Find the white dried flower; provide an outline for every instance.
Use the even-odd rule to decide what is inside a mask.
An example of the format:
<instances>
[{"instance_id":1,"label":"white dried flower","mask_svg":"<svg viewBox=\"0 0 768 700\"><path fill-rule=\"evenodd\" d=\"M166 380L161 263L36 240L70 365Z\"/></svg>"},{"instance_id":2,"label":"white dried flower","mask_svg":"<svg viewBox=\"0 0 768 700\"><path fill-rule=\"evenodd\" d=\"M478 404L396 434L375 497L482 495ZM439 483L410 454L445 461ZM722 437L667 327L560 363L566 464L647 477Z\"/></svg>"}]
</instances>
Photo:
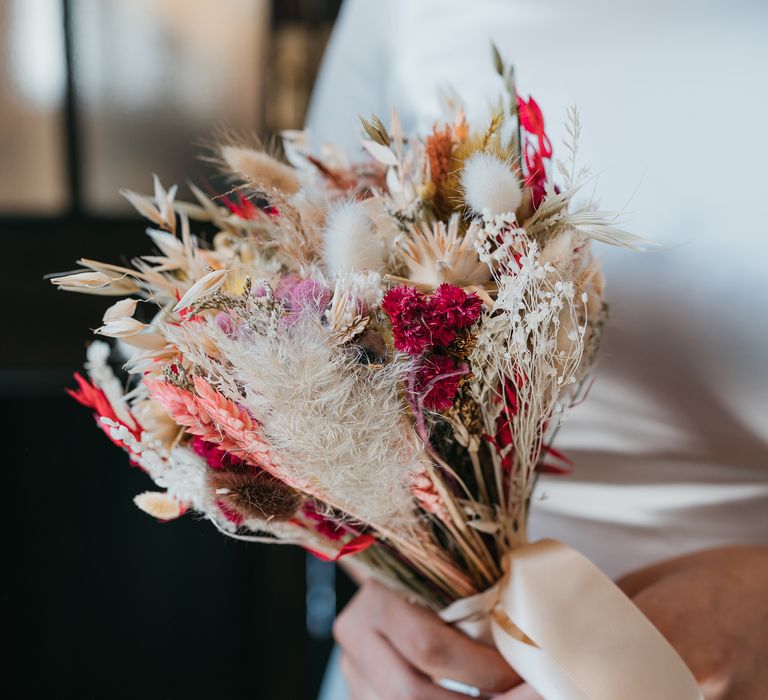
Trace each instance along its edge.
<instances>
[{"instance_id":1,"label":"white dried flower","mask_svg":"<svg viewBox=\"0 0 768 700\"><path fill-rule=\"evenodd\" d=\"M147 491L137 495L133 500L136 506L144 512L160 520L172 520L180 516L184 511L182 505L174 498L167 493Z\"/></svg>"},{"instance_id":2,"label":"white dried flower","mask_svg":"<svg viewBox=\"0 0 768 700\"><path fill-rule=\"evenodd\" d=\"M176 304L173 310L175 312L185 308L202 298L218 290L224 283L229 270L224 269L213 271L207 274L192 285Z\"/></svg>"},{"instance_id":3,"label":"white dried flower","mask_svg":"<svg viewBox=\"0 0 768 700\"><path fill-rule=\"evenodd\" d=\"M119 301L109 307L103 316L103 321L105 324L119 320L128 317L132 317L135 312L138 301L139 300L127 298Z\"/></svg>"},{"instance_id":4,"label":"white dried flower","mask_svg":"<svg viewBox=\"0 0 768 700\"><path fill-rule=\"evenodd\" d=\"M411 474L418 467L421 447L402 421L403 407L399 391L405 376L413 369L405 361L376 368L358 364L353 355L335 350L327 341L327 331L311 317L300 319L288 332L274 339L256 335L243 340L220 335L218 341L224 356L236 370L238 380L246 395L241 402L263 426L264 433L281 463L289 465L297 481L307 484L327 502L366 522L392 526L406 520L413 504L409 488Z\"/></svg>"},{"instance_id":5,"label":"white dried flower","mask_svg":"<svg viewBox=\"0 0 768 700\"><path fill-rule=\"evenodd\" d=\"M176 222L176 216L174 206L174 201L178 186L173 186L167 190L163 187L157 175L153 175L154 189L154 199L126 189L120 190L120 194L125 197L140 214L159 226L173 233L175 232Z\"/></svg>"}]
</instances>

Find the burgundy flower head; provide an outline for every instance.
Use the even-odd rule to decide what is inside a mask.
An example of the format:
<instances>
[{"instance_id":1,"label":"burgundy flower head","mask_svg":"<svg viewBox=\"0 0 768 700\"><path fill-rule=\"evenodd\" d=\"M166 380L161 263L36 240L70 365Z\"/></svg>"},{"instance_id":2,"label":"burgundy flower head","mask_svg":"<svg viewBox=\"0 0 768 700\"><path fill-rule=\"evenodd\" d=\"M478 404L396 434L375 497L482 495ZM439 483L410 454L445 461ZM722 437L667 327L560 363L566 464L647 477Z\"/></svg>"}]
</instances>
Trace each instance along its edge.
<instances>
[{"instance_id":1,"label":"burgundy flower head","mask_svg":"<svg viewBox=\"0 0 768 700\"><path fill-rule=\"evenodd\" d=\"M451 356L435 354L426 359L417 372L414 389L422 397L424 408L439 411L446 410L452 406L462 377L467 371L466 365L458 366Z\"/></svg>"},{"instance_id":2,"label":"burgundy flower head","mask_svg":"<svg viewBox=\"0 0 768 700\"><path fill-rule=\"evenodd\" d=\"M443 282L437 289L432 297L432 303L435 317L444 324L456 330L470 327L479 317L482 306L482 300L474 293L468 294L460 288Z\"/></svg>"},{"instance_id":3,"label":"burgundy flower head","mask_svg":"<svg viewBox=\"0 0 768 700\"><path fill-rule=\"evenodd\" d=\"M432 332L425 322L425 314L427 310L427 298L415 288L403 285L389 290L384 296L381 307L389 317L392 324L395 346L399 351L414 355L420 354L432 344Z\"/></svg>"},{"instance_id":4,"label":"burgundy flower head","mask_svg":"<svg viewBox=\"0 0 768 700\"><path fill-rule=\"evenodd\" d=\"M482 301L474 294L468 294L458 287L442 283L431 297L427 297L416 289L405 285L393 288L387 292L382 303L382 308L388 315L392 323L395 347L401 351L413 355L421 354L430 348L446 348L455 340L457 331L471 326L479 317Z\"/></svg>"}]
</instances>

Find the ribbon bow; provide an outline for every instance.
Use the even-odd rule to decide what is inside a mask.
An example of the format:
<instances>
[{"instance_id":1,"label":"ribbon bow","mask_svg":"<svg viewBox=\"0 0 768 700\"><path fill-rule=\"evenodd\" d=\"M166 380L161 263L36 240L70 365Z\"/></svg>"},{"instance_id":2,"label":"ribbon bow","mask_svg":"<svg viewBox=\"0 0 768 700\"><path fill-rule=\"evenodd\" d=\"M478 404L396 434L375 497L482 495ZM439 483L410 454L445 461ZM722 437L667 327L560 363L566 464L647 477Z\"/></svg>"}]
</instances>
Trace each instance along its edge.
<instances>
[{"instance_id":1,"label":"ribbon bow","mask_svg":"<svg viewBox=\"0 0 768 700\"><path fill-rule=\"evenodd\" d=\"M675 650L632 602L591 562L572 548L553 540L544 540L514 549L505 560L505 575L494 587L474 596L456 601L440 613L441 618L476 639L492 642L510 665L547 700L703 700L703 695L691 673Z\"/></svg>"}]
</instances>

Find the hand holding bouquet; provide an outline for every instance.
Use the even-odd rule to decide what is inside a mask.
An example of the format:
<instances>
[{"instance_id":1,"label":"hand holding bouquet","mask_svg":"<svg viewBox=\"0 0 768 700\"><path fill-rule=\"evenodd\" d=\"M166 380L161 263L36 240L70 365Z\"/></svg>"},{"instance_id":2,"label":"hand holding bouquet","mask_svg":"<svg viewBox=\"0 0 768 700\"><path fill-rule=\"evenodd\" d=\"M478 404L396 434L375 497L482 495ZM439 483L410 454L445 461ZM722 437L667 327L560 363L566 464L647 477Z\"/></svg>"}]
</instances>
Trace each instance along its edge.
<instances>
[{"instance_id":1,"label":"hand holding bouquet","mask_svg":"<svg viewBox=\"0 0 768 700\"><path fill-rule=\"evenodd\" d=\"M480 620L504 653L503 637L522 645L543 645L516 626L505 598L515 555L526 550L526 513L538 472L567 470L569 461L551 444L559 423L583 395L606 315L601 271L591 252L592 240L633 248L642 241L614 227L616 215L574 200L589 176L576 163L580 126L576 109L569 112L564 160L555 161L537 102L517 97L510 68L496 55L503 91L499 109L486 124L469 124L458 106L424 138L404 133L395 113L387 127L377 118L363 121L365 160L353 163L332 147L313 154L301 132L284 134L282 159L227 139L217 147L216 160L231 178L232 190L212 198L190 184L196 203L182 203L156 179L154 198L124 194L151 223L148 233L159 253L138 258L130 268L81 259L81 270L52 280L63 289L121 297L106 313L96 334L116 339L129 377L123 383L111 371L107 344L94 343L74 397L94 411L100 428L163 490L137 495L137 506L164 521L195 510L232 537L297 544L331 561L349 556L388 586L408 593L436 611L451 605L445 619L461 624Z\"/></svg>"}]
</instances>

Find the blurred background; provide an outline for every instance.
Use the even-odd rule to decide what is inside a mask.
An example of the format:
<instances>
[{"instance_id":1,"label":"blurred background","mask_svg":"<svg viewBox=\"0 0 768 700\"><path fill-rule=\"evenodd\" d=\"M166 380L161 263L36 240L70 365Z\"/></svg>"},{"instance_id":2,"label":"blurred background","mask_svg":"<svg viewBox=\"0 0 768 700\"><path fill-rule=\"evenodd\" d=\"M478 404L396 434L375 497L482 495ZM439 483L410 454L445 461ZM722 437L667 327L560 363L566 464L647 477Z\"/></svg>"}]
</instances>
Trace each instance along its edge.
<instances>
[{"instance_id":1,"label":"blurred background","mask_svg":"<svg viewBox=\"0 0 768 700\"><path fill-rule=\"evenodd\" d=\"M121 186L149 193L154 172L166 183L205 182L211 171L197 158L217 125L266 137L283 129L302 126L312 83L341 0L0 0L0 220L6 253L2 284L3 340L0 344L0 382L5 474L3 606L8 649L6 684L19 697L76 697L213 698L235 693L252 698L314 698L331 645L330 630L335 611L349 596L351 585L329 565L307 558L299 549L245 544L223 538L208 525L187 517L162 526L135 508L131 496L149 488L151 482L105 439L87 412L63 394L73 372L80 369L92 328L105 308L104 299L58 293L42 278L44 274L72 269L77 255L118 262L145 246L144 224L117 193Z\"/></svg>"}]
</instances>

